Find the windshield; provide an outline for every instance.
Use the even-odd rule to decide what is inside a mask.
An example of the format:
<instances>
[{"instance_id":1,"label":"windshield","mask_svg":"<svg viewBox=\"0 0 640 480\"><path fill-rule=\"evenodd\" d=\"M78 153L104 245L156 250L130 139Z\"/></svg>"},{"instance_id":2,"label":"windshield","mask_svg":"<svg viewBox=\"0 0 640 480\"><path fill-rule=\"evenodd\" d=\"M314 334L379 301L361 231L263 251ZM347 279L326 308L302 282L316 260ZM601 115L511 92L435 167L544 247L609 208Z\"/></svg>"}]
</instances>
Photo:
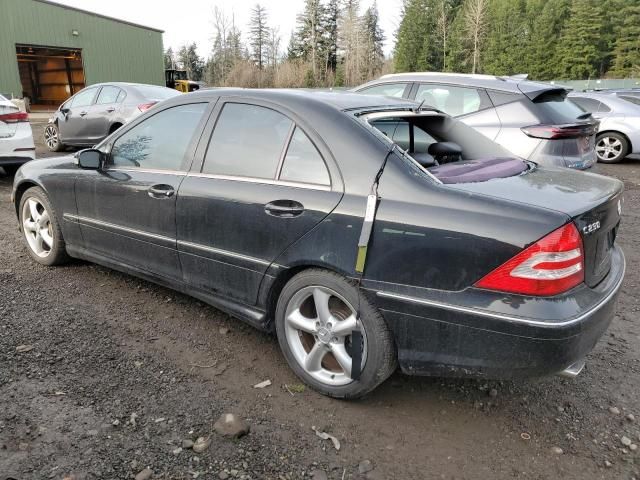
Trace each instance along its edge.
<instances>
[{"instance_id":1,"label":"windshield","mask_svg":"<svg viewBox=\"0 0 640 480\"><path fill-rule=\"evenodd\" d=\"M154 86L136 86L135 89L141 96L149 100L155 100L159 101L174 97L181 94L176 90L164 87Z\"/></svg>"}]
</instances>

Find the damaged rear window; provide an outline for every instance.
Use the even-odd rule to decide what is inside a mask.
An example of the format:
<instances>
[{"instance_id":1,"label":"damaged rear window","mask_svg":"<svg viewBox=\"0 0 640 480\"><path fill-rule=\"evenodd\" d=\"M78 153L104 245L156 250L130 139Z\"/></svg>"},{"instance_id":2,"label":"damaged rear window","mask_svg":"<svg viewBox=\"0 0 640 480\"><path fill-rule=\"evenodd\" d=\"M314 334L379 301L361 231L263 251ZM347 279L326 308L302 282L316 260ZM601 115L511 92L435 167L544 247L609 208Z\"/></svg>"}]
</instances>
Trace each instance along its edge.
<instances>
[{"instance_id":1,"label":"damaged rear window","mask_svg":"<svg viewBox=\"0 0 640 480\"><path fill-rule=\"evenodd\" d=\"M465 183L482 182L497 178L503 178L522 174L529 169L529 163L515 156L465 124L445 115L412 113L408 112L390 116L374 115L366 120L388 140L399 146L402 151L431 175L443 183Z\"/></svg>"}]
</instances>

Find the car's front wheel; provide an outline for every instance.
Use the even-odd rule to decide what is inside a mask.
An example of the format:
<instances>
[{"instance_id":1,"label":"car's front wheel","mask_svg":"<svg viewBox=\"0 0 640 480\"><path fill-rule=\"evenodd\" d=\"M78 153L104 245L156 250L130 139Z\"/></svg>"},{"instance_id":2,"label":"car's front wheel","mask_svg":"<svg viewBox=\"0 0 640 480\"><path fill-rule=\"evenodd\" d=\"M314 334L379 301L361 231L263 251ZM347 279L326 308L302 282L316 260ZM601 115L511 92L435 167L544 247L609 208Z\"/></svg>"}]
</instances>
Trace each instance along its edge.
<instances>
[{"instance_id":1,"label":"car's front wheel","mask_svg":"<svg viewBox=\"0 0 640 480\"><path fill-rule=\"evenodd\" d=\"M320 269L311 269L294 276L281 291L276 310L276 330L280 346L291 368L305 383L321 393L338 398L358 398L371 391L390 376L396 368L397 356L391 332L379 311L354 284L338 274ZM360 373L354 366L354 359L360 358Z\"/></svg>"},{"instance_id":2,"label":"car's front wheel","mask_svg":"<svg viewBox=\"0 0 640 480\"><path fill-rule=\"evenodd\" d=\"M48 124L44 131L44 140L47 147L50 151L54 152L58 152L62 151L65 147L62 143L60 139L59 130L56 124Z\"/></svg>"},{"instance_id":3,"label":"car's front wheel","mask_svg":"<svg viewBox=\"0 0 640 480\"><path fill-rule=\"evenodd\" d=\"M624 159L629 153L629 143L624 136L614 132L605 132L597 136L596 143L596 153L599 162L606 163L617 163Z\"/></svg>"},{"instance_id":4,"label":"car's front wheel","mask_svg":"<svg viewBox=\"0 0 640 480\"><path fill-rule=\"evenodd\" d=\"M59 224L46 193L40 187L33 187L26 190L21 199L19 208L21 226L31 257L39 263L48 266L58 265L64 263L68 260L65 244Z\"/></svg>"}]
</instances>

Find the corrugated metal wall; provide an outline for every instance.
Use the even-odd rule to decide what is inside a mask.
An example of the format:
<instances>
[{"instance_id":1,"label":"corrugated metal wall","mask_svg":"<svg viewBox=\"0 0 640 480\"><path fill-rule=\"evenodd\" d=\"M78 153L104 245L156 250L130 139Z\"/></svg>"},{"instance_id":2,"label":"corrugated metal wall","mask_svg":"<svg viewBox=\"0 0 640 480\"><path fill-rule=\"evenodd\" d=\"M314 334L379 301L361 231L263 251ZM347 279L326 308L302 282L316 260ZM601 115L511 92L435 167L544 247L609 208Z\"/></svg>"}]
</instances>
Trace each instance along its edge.
<instances>
[{"instance_id":1,"label":"corrugated metal wall","mask_svg":"<svg viewBox=\"0 0 640 480\"><path fill-rule=\"evenodd\" d=\"M0 7L3 20L0 30L0 93L8 93L20 98L22 92L16 56L16 44L22 44L74 48L81 48L87 85L108 81L123 81L164 85L163 45L161 32L124 23L35 0L1 0ZM72 30L78 30L79 36L72 36Z\"/></svg>"}]
</instances>

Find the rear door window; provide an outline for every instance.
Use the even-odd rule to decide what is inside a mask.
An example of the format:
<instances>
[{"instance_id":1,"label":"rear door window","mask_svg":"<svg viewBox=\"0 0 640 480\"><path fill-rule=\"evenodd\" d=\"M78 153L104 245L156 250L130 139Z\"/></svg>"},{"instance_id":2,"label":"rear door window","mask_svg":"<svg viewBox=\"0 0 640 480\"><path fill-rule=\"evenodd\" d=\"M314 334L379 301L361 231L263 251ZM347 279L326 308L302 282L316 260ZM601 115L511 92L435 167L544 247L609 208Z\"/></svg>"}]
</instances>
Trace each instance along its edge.
<instances>
[{"instance_id":1,"label":"rear door window","mask_svg":"<svg viewBox=\"0 0 640 480\"><path fill-rule=\"evenodd\" d=\"M382 84L366 88L358 91L358 93L370 95L380 95L401 98L403 97L406 89L409 84L407 83L389 83L385 84Z\"/></svg>"},{"instance_id":2,"label":"rear door window","mask_svg":"<svg viewBox=\"0 0 640 480\"><path fill-rule=\"evenodd\" d=\"M488 108L492 106L486 91L482 89L435 84L420 84L416 94L416 102L422 102L455 117L473 113Z\"/></svg>"},{"instance_id":3,"label":"rear door window","mask_svg":"<svg viewBox=\"0 0 640 480\"><path fill-rule=\"evenodd\" d=\"M116 103L121 90L120 88L112 86L103 86L100 92L96 101L96 104L107 104Z\"/></svg>"},{"instance_id":4,"label":"rear door window","mask_svg":"<svg viewBox=\"0 0 640 480\"><path fill-rule=\"evenodd\" d=\"M330 185L330 177L326 166L322 157L307 135L298 127L296 127L287 150L280 176L280 180L322 185Z\"/></svg>"},{"instance_id":5,"label":"rear door window","mask_svg":"<svg viewBox=\"0 0 640 480\"><path fill-rule=\"evenodd\" d=\"M290 132L293 127L293 122L282 114L269 108L254 105L235 103L227 103L223 107L216 124L205 158L202 173L232 176L274 179Z\"/></svg>"}]
</instances>

